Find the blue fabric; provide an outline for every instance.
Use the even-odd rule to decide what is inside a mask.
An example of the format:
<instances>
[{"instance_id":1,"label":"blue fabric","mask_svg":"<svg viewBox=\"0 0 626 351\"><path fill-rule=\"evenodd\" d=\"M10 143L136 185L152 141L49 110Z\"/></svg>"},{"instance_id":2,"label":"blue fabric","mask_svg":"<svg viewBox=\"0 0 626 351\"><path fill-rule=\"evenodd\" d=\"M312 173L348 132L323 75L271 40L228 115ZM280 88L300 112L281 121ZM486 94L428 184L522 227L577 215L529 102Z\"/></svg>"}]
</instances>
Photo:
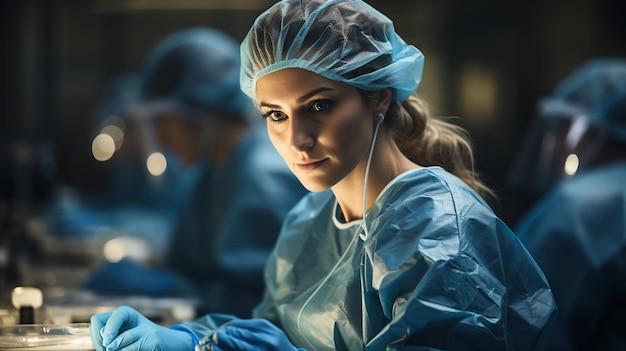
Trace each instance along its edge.
<instances>
[{"instance_id":1,"label":"blue fabric","mask_svg":"<svg viewBox=\"0 0 626 351\"><path fill-rule=\"evenodd\" d=\"M307 351L293 346L283 331L278 328L266 319L236 319L215 330L210 336L200 340L199 344L195 351L249 350L266 351Z\"/></svg>"},{"instance_id":2,"label":"blue fabric","mask_svg":"<svg viewBox=\"0 0 626 351\"><path fill-rule=\"evenodd\" d=\"M253 307L261 299L263 288L263 267L280 231L280 227L285 216L294 204L307 192L277 153L270 141L264 126L260 125L249 132L234 151L229 163L222 168L210 167L201 178L172 241L167 258L167 265L195 284L197 296L202 299L202 310L248 316Z\"/></svg>"},{"instance_id":3,"label":"blue fabric","mask_svg":"<svg viewBox=\"0 0 626 351\"><path fill-rule=\"evenodd\" d=\"M160 272L149 268L130 259L124 259L118 262L112 263L107 262L97 269L86 281L83 285L85 289L96 291L100 294L140 294L156 296L167 296L175 294L172 290L174 283L175 275L171 272Z\"/></svg>"},{"instance_id":4,"label":"blue fabric","mask_svg":"<svg viewBox=\"0 0 626 351\"><path fill-rule=\"evenodd\" d=\"M146 102L165 102L186 107L196 107L206 110L217 110L231 114L231 117L245 117L254 108L249 98L242 93L239 84L240 56L238 43L226 33L220 30L206 27L195 27L178 31L167 36L156 44L147 55L142 69L141 98Z\"/></svg>"},{"instance_id":5,"label":"blue fabric","mask_svg":"<svg viewBox=\"0 0 626 351\"><path fill-rule=\"evenodd\" d=\"M626 163L616 163L584 172L558 185L530 210L521 220L516 231L520 239L535 258L549 280L559 308L559 314L551 342L551 350L626 350L626 334L623 327L626 323Z\"/></svg>"},{"instance_id":6,"label":"blue fabric","mask_svg":"<svg viewBox=\"0 0 626 351\"><path fill-rule=\"evenodd\" d=\"M258 17L255 21L241 45L241 71L240 82L241 88L249 97L254 97L256 81L263 76L278 70L288 68L302 68L332 80L341 82L366 90L374 90L392 87L396 100L406 100L420 85L425 57L416 47L407 44L395 31L392 21L380 12L361 0L340 0L318 1L284 0L277 3Z\"/></svg>"},{"instance_id":7,"label":"blue fabric","mask_svg":"<svg viewBox=\"0 0 626 351\"><path fill-rule=\"evenodd\" d=\"M255 308L254 317L268 319L281 328L296 347L312 350L526 350L541 349L556 315L556 304L543 273L513 233L471 189L457 178L437 166L406 172L390 183L381 194L367 216L371 236L364 242L359 238L361 220L343 224L332 192L311 193L296 205L286 219L279 239L266 266L266 291L263 302ZM216 327L211 314L184 324L206 338Z\"/></svg>"},{"instance_id":8,"label":"blue fabric","mask_svg":"<svg viewBox=\"0 0 626 351\"><path fill-rule=\"evenodd\" d=\"M118 228L122 232L132 236L145 234L146 230L154 232L154 228L147 230L142 224L157 223L157 227L167 227L167 233L180 217L182 207L187 203L203 169L202 165L183 165L175 156L166 154L168 166L164 173L157 177L148 174L144 159L121 156L113 166L112 176L103 192L95 194L80 194L81 196L61 193L46 207L46 218L53 227L56 236L83 236L95 232L98 227L109 227Z\"/></svg>"}]
</instances>

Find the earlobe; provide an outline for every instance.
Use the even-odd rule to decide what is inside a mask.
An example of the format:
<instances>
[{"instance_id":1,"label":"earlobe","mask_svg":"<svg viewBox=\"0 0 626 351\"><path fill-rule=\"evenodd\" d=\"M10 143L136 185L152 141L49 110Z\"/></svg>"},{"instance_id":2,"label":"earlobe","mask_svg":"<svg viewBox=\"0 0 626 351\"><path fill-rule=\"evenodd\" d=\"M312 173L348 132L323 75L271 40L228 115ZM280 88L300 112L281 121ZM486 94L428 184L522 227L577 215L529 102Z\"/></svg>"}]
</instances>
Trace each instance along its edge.
<instances>
[{"instance_id":1,"label":"earlobe","mask_svg":"<svg viewBox=\"0 0 626 351\"><path fill-rule=\"evenodd\" d=\"M384 120L384 115L381 113L380 113L377 118L377 124L381 124Z\"/></svg>"}]
</instances>

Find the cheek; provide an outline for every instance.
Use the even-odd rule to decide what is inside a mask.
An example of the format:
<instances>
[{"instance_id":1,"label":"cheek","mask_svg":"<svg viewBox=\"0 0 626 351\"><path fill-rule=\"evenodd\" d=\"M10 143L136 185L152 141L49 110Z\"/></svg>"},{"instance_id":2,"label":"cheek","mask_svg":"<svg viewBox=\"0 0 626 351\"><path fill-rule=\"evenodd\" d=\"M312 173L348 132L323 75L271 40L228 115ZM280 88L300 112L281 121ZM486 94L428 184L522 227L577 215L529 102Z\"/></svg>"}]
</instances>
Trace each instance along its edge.
<instances>
[{"instance_id":1,"label":"cheek","mask_svg":"<svg viewBox=\"0 0 626 351\"><path fill-rule=\"evenodd\" d=\"M286 140L283 140L284 136L276 131L275 127L269 125L270 122L266 122L268 123L267 130L269 138L274 147L283 159L285 159L287 147L287 143Z\"/></svg>"},{"instance_id":2,"label":"cheek","mask_svg":"<svg viewBox=\"0 0 626 351\"><path fill-rule=\"evenodd\" d=\"M355 138L363 128L363 123L361 119L357 118L351 118L349 119L341 119L333 125L331 129L332 133L336 136L339 141L346 139Z\"/></svg>"},{"instance_id":3,"label":"cheek","mask_svg":"<svg viewBox=\"0 0 626 351\"><path fill-rule=\"evenodd\" d=\"M348 114L344 114L342 118L338 118L331 124L326 127L326 143L332 144L339 150L344 150L341 152L347 152L351 150L360 150L363 146L364 143L369 143L369 136L366 113L358 109L354 109L351 111L358 111Z\"/></svg>"}]
</instances>

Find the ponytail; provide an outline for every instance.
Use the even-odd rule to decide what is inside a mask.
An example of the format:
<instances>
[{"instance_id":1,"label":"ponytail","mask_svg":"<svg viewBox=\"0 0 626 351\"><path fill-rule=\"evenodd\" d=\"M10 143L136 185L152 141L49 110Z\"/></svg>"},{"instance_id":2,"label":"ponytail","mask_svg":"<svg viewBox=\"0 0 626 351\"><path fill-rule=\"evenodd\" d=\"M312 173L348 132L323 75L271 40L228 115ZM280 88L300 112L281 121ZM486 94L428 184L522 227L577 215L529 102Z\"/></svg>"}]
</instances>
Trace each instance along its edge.
<instances>
[{"instance_id":1,"label":"ponytail","mask_svg":"<svg viewBox=\"0 0 626 351\"><path fill-rule=\"evenodd\" d=\"M449 172L455 175L467 184L488 202L492 202L496 197L493 191L480 180L474 166L473 146L465 129L460 126L451 123L439 117L432 116L425 102L413 94L405 101L393 101L385 117L384 124L405 156L415 163L424 166L440 166ZM376 100L380 91L374 92L363 92L367 98Z\"/></svg>"}]
</instances>

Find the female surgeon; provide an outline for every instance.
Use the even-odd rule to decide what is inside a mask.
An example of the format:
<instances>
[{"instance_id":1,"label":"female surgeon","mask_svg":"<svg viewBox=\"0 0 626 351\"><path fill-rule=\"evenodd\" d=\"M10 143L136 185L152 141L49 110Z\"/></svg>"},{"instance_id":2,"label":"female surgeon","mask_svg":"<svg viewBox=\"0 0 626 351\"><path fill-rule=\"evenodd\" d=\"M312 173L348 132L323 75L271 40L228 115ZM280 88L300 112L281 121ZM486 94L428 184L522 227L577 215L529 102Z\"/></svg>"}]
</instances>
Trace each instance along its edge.
<instances>
[{"instance_id":1,"label":"female surgeon","mask_svg":"<svg viewBox=\"0 0 626 351\"><path fill-rule=\"evenodd\" d=\"M265 269L265 298L253 311L253 320L213 314L167 328L153 323L127 306L91 318L91 336L98 350L194 350L232 350L541 350L556 314L556 304L543 273L509 228L497 218L482 197L490 192L475 176L471 147L460 128L430 116L415 92L421 80L424 57L418 49L405 43L395 32L391 20L361 0L285 0L278 2L258 17L241 45L242 57L241 85L244 92L253 98L266 119L270 140L301 182L310 191L289 213Z\"/></svg>"}]
</instances>

